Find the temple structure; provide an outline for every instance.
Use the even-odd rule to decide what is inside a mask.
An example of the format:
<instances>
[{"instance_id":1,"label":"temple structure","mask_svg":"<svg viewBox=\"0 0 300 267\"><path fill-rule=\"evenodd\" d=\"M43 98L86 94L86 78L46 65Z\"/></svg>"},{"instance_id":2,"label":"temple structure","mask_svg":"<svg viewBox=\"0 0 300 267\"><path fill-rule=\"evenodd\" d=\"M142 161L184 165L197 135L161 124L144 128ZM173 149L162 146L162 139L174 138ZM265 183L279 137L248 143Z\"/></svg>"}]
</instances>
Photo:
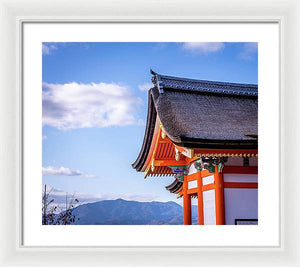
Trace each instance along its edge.
<instances>
[{"instance_id":1,"label":"temple structure","mask_svg":"<svg viewBox=\"0 0 300 267\"><path fill-rule=\"evenodd\" d=\"M136 160L131 166L139 172L144 172L144 177L174 175L174 181L165 188L183 199L184 225L192 224L191 203L191 198L195 196L198 200L198 224L214 224L218 225L245 224L258 224L258 90L257 85L220 82L173 77L157 74L151 70L153 86L148 93L148 110L147 121L144 139L141 150Z\"/></svg>"}]
</instances>

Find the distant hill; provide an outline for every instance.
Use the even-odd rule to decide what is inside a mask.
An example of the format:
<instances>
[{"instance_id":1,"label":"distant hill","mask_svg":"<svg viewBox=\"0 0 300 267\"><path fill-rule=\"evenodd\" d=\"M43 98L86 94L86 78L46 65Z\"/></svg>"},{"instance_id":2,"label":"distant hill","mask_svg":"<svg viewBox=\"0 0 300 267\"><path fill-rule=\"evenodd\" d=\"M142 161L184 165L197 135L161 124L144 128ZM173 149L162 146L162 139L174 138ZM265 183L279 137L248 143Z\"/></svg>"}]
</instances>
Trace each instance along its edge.
<instances>
[{"instance_id":1,"label":"distant hill","mask_svg":"<svg viewBox=\"0 0 300 267\"><path fill-rule=\"evenodd\" d=\"M182 206L172 201L168 202L148 202L128 201L121 199L115 200L106 200L93 203L89 203L81 205L73 209L73 214L80 220L76 220L75 224L86 225L171 225L179 225L183 224L183 211ZM193 219L193 223L197 223L197 206L192 206Z\"/></svg>"}]
</instances>

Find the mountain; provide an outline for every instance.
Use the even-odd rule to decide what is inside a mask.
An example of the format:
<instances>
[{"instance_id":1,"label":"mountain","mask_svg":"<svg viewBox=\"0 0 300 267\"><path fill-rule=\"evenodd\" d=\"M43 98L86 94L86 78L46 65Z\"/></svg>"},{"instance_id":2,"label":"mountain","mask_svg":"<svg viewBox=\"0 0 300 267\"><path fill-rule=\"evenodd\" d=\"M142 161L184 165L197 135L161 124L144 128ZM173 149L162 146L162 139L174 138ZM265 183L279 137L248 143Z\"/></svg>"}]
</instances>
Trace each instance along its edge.
<instances>
[{"instance_id":1,"label":"mountain","mask_svg":"<svg viewBox=\"0 0 300 267\"><path fill-rule=\"evenodd\" d=\"M107 200L91 203L81 205L73 209L73 214L77 218L74 224L87 225L178 225L183 224L183 211L182 206L172 201L166 202L155 202L157 201L148 202L128 201L121 199L115 200ZM193 223L197 221L197 206L192 206L193 219Z\"/></svg>"}]
</instances>

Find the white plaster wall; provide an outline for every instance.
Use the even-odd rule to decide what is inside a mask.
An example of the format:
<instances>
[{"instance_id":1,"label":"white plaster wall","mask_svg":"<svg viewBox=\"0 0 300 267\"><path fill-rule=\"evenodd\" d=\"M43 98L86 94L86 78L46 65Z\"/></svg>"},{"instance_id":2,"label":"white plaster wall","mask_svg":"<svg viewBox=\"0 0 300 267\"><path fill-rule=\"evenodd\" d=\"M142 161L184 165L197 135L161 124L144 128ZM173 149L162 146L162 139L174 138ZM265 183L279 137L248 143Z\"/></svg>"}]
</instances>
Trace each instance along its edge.
<instances>
[{"instance_id":1,"label":"white plaster wall","mask_svg":"<svg viewBox=\"0 0 300 267\"><path fill-rule=\"evenodd\" d=\"M226 225L234 225L236 219L258 219L258 189L249 189L229 188L225 188L224 196L225 198L225 219Z\"/></svg>"},{"instance_id":2,"label":"white plaster wall","mask_svg":"<svg viewBox=\"0 0 300 267\"><path fill-rule=\"evenodd\" d=\"M215 204L215 191L214 189L212 190L204 191L203 194L203 205L204 221L204 225L215 225L216 223Z\"/></svg>"},{"instance_id":3,"label":"white plaster wall","mask_svg":"<svg viewBox=\"0 0 300 267\"><path fill-rule=\"evenodd\" d=\"M188 184L188 189L196 188L197 186L197 180L192 180L194 181L189 181Z\"/></svg>"},{"instance_id":4,"label":"white plaster wall","mask_svg":"<svg viewBox=\"0 0 300 267\"><path fill-rule=\"evenodd\" d=\"M202 180L203 185L205 185L209 184L214 183L214 175L209 175L211 176L204 177Z\"/></svg>"},{"instance_id":5,"label":"white plaster wall","mask_svg":"<svg viewBox=\"0 0 300 267\"><path fill-rule=\"evenodd\" d=\"M251 182L256 183L258 182L258 175L256 174L226 174L228 173L224 174L223 175L224 182L243 182L247 183Z\"/></svg>"},{"instance_id":6,"label":"white plaster wall","mask_svg":"<svg viewBox=\"0 0 300 267\"><path fill-rule=\"evenodd\" d=\"M194 225L198 225L198 199L196 198L191 198L192 212L192 224Z\"/></svg>"}]
</instances>

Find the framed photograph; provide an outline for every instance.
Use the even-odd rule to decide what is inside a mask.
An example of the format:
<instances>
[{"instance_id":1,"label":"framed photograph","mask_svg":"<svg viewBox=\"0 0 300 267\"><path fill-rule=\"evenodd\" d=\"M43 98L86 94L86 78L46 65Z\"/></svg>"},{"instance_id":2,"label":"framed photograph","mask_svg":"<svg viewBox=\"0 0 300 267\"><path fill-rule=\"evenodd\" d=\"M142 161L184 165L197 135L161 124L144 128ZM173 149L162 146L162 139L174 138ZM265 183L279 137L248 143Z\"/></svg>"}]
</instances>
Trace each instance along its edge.
<instances>
[{"instance_id":1,"label":"framed photograph","mask_svg":"<svg viewBox=\"0 0 300 267\"><path fill-rule=\"evenodd\" d=\"M280 210L271 203L279 203L279 168L272 168L275 161L279 161L279 133L275 134L278 128L279 98L279 23L178 23L174 24L158 23L106 23L80 24L50 23L44 24L24 22L22 26L24 82L23 87L24 132L23 187L23 227L22 240L24 246L205 246L280 247ZM254 219L259 221L258 225L236 227L236 219ZM176 232L186 237L179 242ZM275 115L270 122L269 112ZM258 143L258 132L263 141ZM41 177L40 182L30 177ZM157 32L154 38L148 32ZM270 99L269 88L273 90ZM212 240L210 236L219 236Z\"/></svg>"},{"instance_id":2,"label":"framed photograph","mask_svg":"<svg viewBox=\"0 0 300 267\"><path fill-rule=\"evenodd\" d=\"M7 40L6 45L16 42L17 52L8 49L15 57L16 74L9 69L7 77L15 78L17 90L2 96L13 96L14 118L9 116L4 120L11 137L6 141L16 149L2 162L10 180L3 182L3 188L18 188L16 193L3 192L4 202L16 197L15 216L5 207L3 212L9 219L1 225L1 230L7 229L4 240L9 244L3 251L3 263L11 265L34 261L30 253L38 251L37 264L43 264L42 255L49 259L54 250L57 258L52 258L48 264L93 264L98 260L105 264L118 266L121 262L108 255L125 256L125 265L138 264L150 258L149 264L164 265L168 263L164 253L170 253L172 264L183 262L194 265L203 256L205 264L222 264L213 255L215 251L223 254L227 264L233 264L232 254L240 262L246 259L252 266L284 264L292 250L284 241L297 242L286 229L286 214L297 220L291 209L294 202L283 194L292 183L282 181L291 170L285 170L283 165L289 144L282 138L292 118L285 118L290 113L286 100L294 107L297 99L288 100L287 85L296 77L285 75L283 62L289 61L291 71L296 69L289 51L285 49L286 42L297 38L285 29L286 17L293 18L291 14L285 13L278 17L248 18L195 18L186 13L187 17L144 18L132 17L83 18L69 19L6 15L17 24L16 40ZM269 255L280 255L276 263L267 261ZM296 257L288 259L295 267L299 261ZM293 133L288 132L289 139L299 131L295 125ZM8 10L16 10L17 6L3 5ZM249 258L248 250L257 256ZM282 209L289 199L288 208ZM11 109L6 103L3 108Z\"/></svg>"}]
</instances>

